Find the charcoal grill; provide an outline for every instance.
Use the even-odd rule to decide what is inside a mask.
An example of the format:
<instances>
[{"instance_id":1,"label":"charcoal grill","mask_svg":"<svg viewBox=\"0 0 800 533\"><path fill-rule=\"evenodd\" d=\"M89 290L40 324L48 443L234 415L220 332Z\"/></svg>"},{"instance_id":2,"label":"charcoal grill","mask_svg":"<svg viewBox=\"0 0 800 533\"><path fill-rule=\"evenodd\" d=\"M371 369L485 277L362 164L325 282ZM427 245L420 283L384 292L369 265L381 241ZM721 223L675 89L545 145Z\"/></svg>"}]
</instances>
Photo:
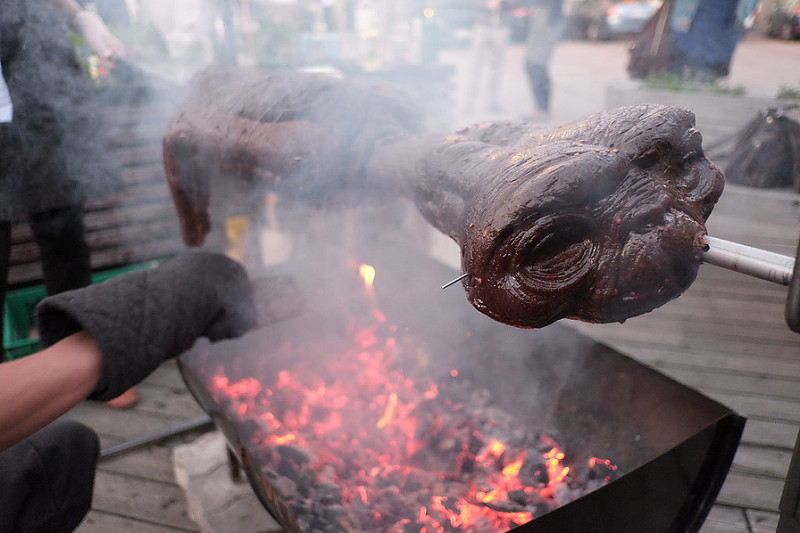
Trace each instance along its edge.
<instances>
[{"instance_id":1,"label":"charcoal grill","mask_svg":"<svg viewBox=\"0 0 800 533\"><path fill-rule=\"evenodd\" d=\"M375 294L383 312L401 327L425 340L439 373L456 367L477 386L490 390L494 401L512 414L519 423L555 435L568 456L577 460L594 454L608 457L619 467L621 475L610 483L514 529L521 532L583 531L646 532L699 530L715 499L730 467L744 427L744 418L721 404L608 347L558 323L539 330L522 330L498 323L475 311L458 290L438 290L442 283L458 274L416 250L383 239L381 245L339 246L333 242L308 248L271 272L291 276L305 300L304 312L238 339L211 344L201 342L179 359L181 374L192 394L221 430L261 503L287 531L300 532L297 521L265 476L243 427L234 423L232 413L212 398L206 383L208 366L223 364L234 374L248 368L254 353L268 360L271 348L286 342L302 343L310 334L333 339L343 336L343 313L353 316L368 309L349 303L353 289L339 276L354 260L376 266Z\"/></svg>"}]
</instances>

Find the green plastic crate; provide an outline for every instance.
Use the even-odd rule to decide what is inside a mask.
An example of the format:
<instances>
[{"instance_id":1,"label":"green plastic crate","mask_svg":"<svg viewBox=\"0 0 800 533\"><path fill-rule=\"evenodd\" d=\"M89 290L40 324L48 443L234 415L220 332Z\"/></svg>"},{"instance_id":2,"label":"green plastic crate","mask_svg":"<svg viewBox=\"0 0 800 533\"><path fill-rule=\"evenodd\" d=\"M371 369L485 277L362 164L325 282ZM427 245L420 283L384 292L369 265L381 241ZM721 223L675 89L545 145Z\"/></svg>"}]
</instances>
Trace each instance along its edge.
<instances>
[{"instance_id":1,"label":"green plastic crate","mask_svg":"<svg viewBox=\"0 0 800 533\"><path fill-rule=\"evenodd\" d=\"M38 285L20 289L12 290L7 293L4 305L3 343L7 360L14 360L36 352L41 349L39 339L34 329L34 309L38 302L46 296L46 291L44 285ZM152 268L158 265L158 261L148 261L119 268L96 272L92 276L92 284L100 283L120 274Z\"/></svg>"}]
</instances>

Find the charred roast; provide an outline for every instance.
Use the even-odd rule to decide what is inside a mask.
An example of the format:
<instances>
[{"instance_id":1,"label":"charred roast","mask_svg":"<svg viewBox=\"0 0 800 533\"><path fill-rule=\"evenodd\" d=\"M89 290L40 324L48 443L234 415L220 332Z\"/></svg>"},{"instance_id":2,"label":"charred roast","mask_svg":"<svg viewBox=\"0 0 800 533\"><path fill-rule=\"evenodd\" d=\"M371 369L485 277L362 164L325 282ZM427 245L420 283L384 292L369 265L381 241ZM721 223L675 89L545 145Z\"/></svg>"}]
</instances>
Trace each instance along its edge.
<instances>
[{"instance_id":1,"label":"charred roast","mask_svg":"<svg viewBox=\"0 0 800 533\"><path fill-rule=\"evenodd\" d=\"M209 203L212 180L267 184L278 192L325 208L365 201L389 201L400 195L410 199L430 223L459 243L466 295L475 308L498 321L523 328L540 328L564 317L598 323L621 321L650 311L683 293L695 279L704 249L705 223L724 187L722 172L705 156L693 113L681 107L648 104L612 109L563 126L545 129L528 123L496 122L477 124L445 137L427 134L416 104L394 87L318 74L217 70L201 73L193 80L182 109L172 120L164 137L164 164L186 244L199 247L210 228Z\"/></svg>"}]
</instances>

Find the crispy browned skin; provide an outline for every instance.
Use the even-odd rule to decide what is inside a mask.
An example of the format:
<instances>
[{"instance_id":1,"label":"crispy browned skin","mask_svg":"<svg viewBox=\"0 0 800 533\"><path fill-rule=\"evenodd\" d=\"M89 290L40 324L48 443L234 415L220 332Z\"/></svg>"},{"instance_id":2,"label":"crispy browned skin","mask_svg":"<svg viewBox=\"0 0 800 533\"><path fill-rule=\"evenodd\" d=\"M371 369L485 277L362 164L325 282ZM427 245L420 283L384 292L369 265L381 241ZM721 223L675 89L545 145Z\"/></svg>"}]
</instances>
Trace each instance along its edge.
<instances>
[{"instance_id":1,"label":"crispy browned skin","mask_svg":"<svg viewBox=\"0 0 800 533\"><path fill-rule=\"evenodd\" d=\"M294 73L246 74L221 78L215 72L201 77L183 112L174 118L164 140L165 165L187 244L199 246L208 230L209 183L213 180L266 180L281 192L324 207L369 198L385 202L401 193L412 200L429 222L460 244L467 297L478 310L501 322L521 327L542 327L564 317L593 322L614 322L645 313L680 295L694 281L699 267L706 220L723 189L723 174L704 156L692 113L683 108L645 104L612 110L558 128L542 129L523 123L498 122L475 125L448 137L422 138L420 121L411 102L385 88L319 76Z\"/></svg>"},{"instance_id":2,"label":"crispy browned skin","mask_svg":"<svg viewBox=\"0 0 800 533\"><path fill-rule=\"evenodd\" d=\"M461 245L462 269L471 275L463 282L472 305L496 320L522 327L540 327L564 317L593 322L614 322L647 312L680 295L694 281L700 264L706 220L723 189L723 174L703 154L700 135L694 127L694 114L682 108L653 105L642 105L606 111L570 125L544 131L519 123L491 123L462 130L424 158L426 180L415 187L415 202L427 218Z\"/></svg>"}]
</instances>

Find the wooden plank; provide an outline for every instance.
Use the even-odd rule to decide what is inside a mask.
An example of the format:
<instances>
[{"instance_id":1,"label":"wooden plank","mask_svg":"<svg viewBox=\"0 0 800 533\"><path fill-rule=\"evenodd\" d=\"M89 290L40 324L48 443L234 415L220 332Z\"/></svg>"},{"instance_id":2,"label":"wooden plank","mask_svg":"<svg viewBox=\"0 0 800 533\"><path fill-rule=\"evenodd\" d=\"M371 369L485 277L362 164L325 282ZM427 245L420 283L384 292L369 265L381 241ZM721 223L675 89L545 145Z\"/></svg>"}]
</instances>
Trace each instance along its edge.
<instances>
[{"instance_id":1,"label":"wooden plank","mask_svg":"<svg viewBox=\"0 0 800 533\"><path fill-rule=\"evenodd\" d=\"M716 237L720 235L728 235L726 240L780 254L794 257L798 238L793 226L785 226L781 229L776 229L775 224L761 223L730 217L716 218L716 224L709 223L708 228L709 234ZM725 231L716 229L725 227Z\"/></svg>"},{"instance_id":2,"label":"wooden plank","mask_svg":"<svg viewBox=\"0 0 800 533\"><path fill-rule=\"evenodd\" d=\"M178 223L175 219L156 219L132 226L111 227L89 233L86 237L87 242L95 255L102 250L118 248L132 248L133 245L141 243L152 243L157 240L168 241L170 237L176 237L180 235ZM174 251L185 248L181 240L181 244Z\"/></svg>"},{"instance_id":3,"label":"wooden plank","mask_svg":"<svg viewBox=\"0 0 800 533\"><path fill-rule=\"evenodd\" d=\"M718 370L725 369L730 372L779 377L800 375L800 363L796 356L796 350L795 346L779 347L773 347L772 353L773 357L767 357L762 353L747 352L743 353L732 352L729 347L719 347L728 350L703 348L699 349L674 350L669 347L640 344L624 343L622 350L640 360L652 363L683 365L712 370ZM618 343L611 342L615 347Z\"/></svg>"},{"instance_id":4,"label":"wooden plank","mask_svg":"<svg viewBox=\"0 0 800 533\"><path fill-rule=\"evenodd\" d=\"M676 320L653 320L642 317L641 322L634 319L622 325L612 324L589 324L567 321L563 323L580 331L590 337L610 345L636 358L671 362L757 372L764 367L764 363L785 369L784 375L800 375L797 371L798 355L800 351L800 336L788 332L788 328L777 333L777 328L772 333L780 336L780 340L763 339L761 335L756 334L739 336L726 335L724 331L713 331L707 334L712 337L700 339L693 337L699 334L697 330L689 332L682 326L675 324ZM765 342L769 342L769 349L765 349Z\"/></svg>"},{"instance_id":5,"label":"wooden plank","mask_svg":"<svg viewBox=\"0 0 800 533\"><path fill-rule=\"evenodd\" d=\"M149 383L144 383L138 388L140 397L139 411L143 413L158 414L168 411L171 418L179 418L185 420L193 419L204 414L204 412L185 388L181 390L158 386L154 386Z\"/></svg>"},{"instance_id":6,"label":"wooden plank","mask_svg":"<svg viewBox=\"0 0 800 533\"><path fill-rule=\"evenodd\" d=\"M91 212L87 215L86 220L87 233L93 234L106 230L110 227L125 226L137 227L145 225L150 222L168 220L174 225L175 233L181 229L174 205L169 197L164 199L161 195L157 200L134 205L121 205L112 210Z\"/></svg>"},{"instance_id":7,"label":"wooden plank","mask_svg":"<svg viewBox=\"0 0 800 533\"><path fill-rule=\"evenodd\" d=\"M123 147L115 150L115 156L120 165L133 167L138 165L163 163L162 150L160 145L147 145L143 146Z\"/></svg>"},{"instance_id":8,"label":"wooden plank","mask_svg":"<svg viewBox=\"0 0 800 533\"><path fill-rule=\"evenodd\" d=\"M118 515L96 510L90 510L83 522L76 528L75 533L98 533L121 532L128 531L138 533L174 533L179 532L194 533L200 531L199 527L193 523L191 528L159 525L139 520L132 519Z\"/></svg>"},{"instance_id":9,"label":"wooden plank","mask_svg":"<svg viewBox=\"0 0 800 533\"><path fill-rule=\"evenodd\" d=\"M800 341L786 326L783 315L787 292L783 291L772 301L743 298L741 300L704 297L693 299L694 294L686 293L681 302L676 301L648 314L632 318L625 322L628 329L643 328L658 322L674 322L685 334L708 335L725 329L723 345L732 344L746 338L768 339L800 345ZM659 338L668 335L659 331L649 331L651 337Z\"/></svg>"},{"instance_id":10,"label":"wooden plank","mask_svg":"<svg viewBox=\"0 0 800 533\"><path fill-rule=\"evenodd\" d=\"M90 219L94 211L101 211L105 209L116 209L132 205L141 205L151 202L172 203L172 199L166 182L147 182L127 187L122 191L116 194L93 200L87 203L86 219ZM177 211L175 214L177 218Z\"/></svg>"},{"instance_id":11,"label":"wooden plank","mask_svg":"<svg viewBox=\"0 0 800 533\"><path fill-rule=\"evenodd\" d=\"M108 459L103 459L100 463L99 468L109 473L132 476L145 476L149 479L170 484L176 482L172 460L172 447L199 438L204 432L192 432L165 444L157 444L151 445L141 451L141 453L135 452L124 453Z\"/></svg>"},{"instance_id":12,"label":"wooden plank","mask_svg":"<svg viewBox=\"0 0 800 533\"><path fill-rule=\"evenodd\" d=\"M107 137L109 144L112 149L135 146L150 146L160 150L162 146L162 139L166 131L167 123L161 120L141 121L136 122L122 123L114 125L113 129Z\"/></svg>"},{"instance_id":13,"label":"wooden plank","mask_svg":"<svg viewBox=\"0 0 800 533\"><path fill-rule=\"evenodd\" d=\"M129 410L120 410L108 408L99 403L86 401L80 404L65 414L63 418L81 421L90 421L88 425L98 433L104 446L128 440L134 437L147 434L167 428L179 422L185 421L187 417L169 412L163 412L156 414L143 412L139 409Z\"/></svg>"},{"instance_id":14,"label":"wooden plank","mask_svg":"<svg viewBox=\"0 0 800 533\"><path fill-rule=\"evenodd\" d=\"M727 182L723 193L709 221L720 214L725 214L734 216L741 220L756 220L765 223L773 224L779 228L784 226L792 220L800 222L800 194L792 191L781 191L748 187Z\"/></svg>"},{"instance_id":15,"label":"wooden plank","mask_svg":"<svg viewBox=\"0 0 800 533\"><path fill-rule=\"evenodd\" d=\"M189 517L186 502L181 489L175 484L159 482L140 477L126 476L98 470L96 474L96 483L103 490L95 490L92 509L152 524L177 528L185 530L195 530L197 526Z\"/></svg>"},{"instance_id":16,"label":"wooden plank","mask_svg":"<svg viewBox=\"0 0 800 533\"><path fill-rule=\"evenodd\" d=\"M738 344L725 344L721 341L715 346L684 345L679 339L653 339L642 329L598 331L578 325L579 330L589 336L647 364L653 365L669 363L711 369L727 369L734 372L746 372L755 375L762 373L779 376L793 376L800 375L800 363L797 356L797 347L792 345L773 345L768 356L762 346L757 350L750 350L754 343L747 342L745 347Z\"/></svg>"},{"instance_id":17,"label":"wooden plank","mask_svg":"<svg viewBox=\"0 0 800 533\"><path fill-rule=\"evenodd\" d=\"M732 470L742 474L755 475L768 477L771 476L777 479L784 479L791 460L792 451L788 449L779 449L763 447L758 447L745 444L742 444L737 451L733 463Z\"/></svg>"},{"instance_id":18,"label":"wooden plank","mask_svg":"<svg viewBox=\"0 0 800 533\"><path fill-rule=\"evenodd\" d=\"M130 104L115 104L103 106L100 111L102 119L107 123L117 125L145 123L152 122L167 124L169 120L177 109L177 104L162 100L157 102L149 101L143 101L133 106Z\"/></svg>"},{"instance_id":19,"label":"wooden plank","mask_svg":"<svg viewBox=\"0 0 800 533\"><path fill-rule=\"evenodd\" d=\"M148 384L171 388L184 391L188 390L180 374L177 363L174 359L170 359L159 366L146 380Z\"/></svg>"},{"instance_id":20,"label":"wooden plank","mask_svg":"<svg viewBox=\"0 0 800 533\"><path fill-rule=\"evenodd\" d=\"M663 373L682 383L699 389L725 391L732 393L742 393L770 398L782 398L800 401L800 378L790 377L784 377L780 375L763 373L759 375L751 375L731 372L724 370L709 368L699 368L687 365L678 367L666 364L658 367Z\"/></svg>"},{"instance_id":21,"label":"wooden plank","mask_svg":"<svg viewBox=\"0 0 800 533\"><path fill-rule=\"evenodd\" d=\"M710 397L723 404L737 411L742 413L749 418L756 418L780 421L791 423L800 423L800 402L788 400L769 398L740 395L736 395L706 390L705 393Z\"/></svg>"},{"instance_id":22,"label":"wooden plank","mask_svg":"<svg viewBox=\"0 0 800 533\"><path fill-rule=\"evenodd\" d=\"M158 260L171 257L179 253L190 251L179 236L169 239L163 239L159 241L141 242L133 243L123 248L117 248L97 251L92 254L92 261L95 268L105 268L151 260ZM215 250L217 246L213 240L209 240L205 246L205 250Z\"/></svg>"},{"instance_id":23,"label":"wooden plank","mask_svg":"<svg viewBox=\"0 0 800 533\"><path fill-rule=\"evenodd\" d=\"M691 287L672 304L672 308L666 308L667 313L669 310L692 312L695 305L715 304L714 300L725 302L767 302L776 307L785 300L788 289L782 286L743 276L729 271L713 265L701 265L697 279Z\"/></svg>"},{"instance_id":24,"label":"wooden plank","mask_svg":"<svg viewBox=\"0 0 800 533\"><path fill-rule=\"evenodd\" d=\"M156 217L161 218L172 218L177 222L178 218L171 195L165 182L141 182L125 188L122 192L88 202L86 207L85 224L87 233L103 228L108 224L116 225L131 223ZM27 247L35 247L34 238L31 230L27 222L13 225L12 232L12 257L15 253L22 257L31 252L19 252Z\"/></svg>"},{"instance_id":25,"label":"wooden plank","mask_svg":"<svg viewBox=\"0 0 800 533\"><path fill-rule=\"evenodd\" d=\"M740 508L715 505L710 511L705 521L700 530L700 533L751 533L744 510Z\"/></svg>"},{"instance_id":26,"label":"wooden plank","mask_svg":"<svg viewBox=\"0 0 800 533\"><path fill-rule=\"evenodd\" d=\"M744 444L749 444L757 446L770 446L789 450L793 449L798 433L798 425L784 422L759 420L755 419L748 419L746 423L741 442Z\"/></svg>"},{"instance_id":27,"label":"wooden plank","mask_svg":"<svg viewBox=\"0 0 800 533\"><path fill-rule=\"evenodd\" d=\"M609 343L629 343L633 346L672 348L673 352L680 353L690 350L695 353L710 353L746 355L754 359L756 355L771 359L786 359L797 356L799 344L787 327L771 327L746 323L725 325L701 323L685 320L651 320L638 322L633 326L600 332L593 332L587 328L581 328L586 333L598 340Z\"/></svg>"},{"instance_id":28,"label":"wooden plank","mask_svg":"<svg viewBox=\"0 0 800 533\"><path fill-rule=\"evenodd\" d=\"M751 510L746 510L746 514L752 533L774 533L777 529L779 518L779 514L776 512L769 512L757 510Z\"/></svg>"},{"instance_id":29,"label":"wooden plank","mask_svg":"<svg viewBox=\"0 0 800 533\"><path fill-rule=\"evenodd\" d=\"M179 223L176 218L169 217L141 221L137 225L101 226L94 230L86 233L86 240L94 255L101 250L112 248L125 248L133 244L144 242L152 243L154 239L160 239L164 241L173 240L180 235ZM12 252L12 261L14 265L39 261L39 250L37 245L32 242L15 246ZM161 210L155 207L156 213L160 212L168 216L168 207L162 206ZM185 248L185 245L180 245L176 250ZM123 221L126 214L122 213Z\"/></svg>"},{"instance_id":30,"label":"wooden plank","mask_svg":"<svg viewBox=\"0 0 800 533\"><path fill-rule=\"evenodd\" d=\"M141 183L162 183L167 187L166 174L163 165L160 161L149 164L138 165L134 167L126 167L122 169L120 175L122 183L127 187Z\"/></svg>"},{"instance_id":31,"label":"wooden plank","mask_svg":"<svg viewBox=\"0 0 800 533\"><path fill-rule=\"evenodd\" d=\"M783 487L783 481L778 479L741 474L732 470L728 475L721 489L716 502L723 505L768 511L776 511Z\"/></svg>"}]
</instances>

